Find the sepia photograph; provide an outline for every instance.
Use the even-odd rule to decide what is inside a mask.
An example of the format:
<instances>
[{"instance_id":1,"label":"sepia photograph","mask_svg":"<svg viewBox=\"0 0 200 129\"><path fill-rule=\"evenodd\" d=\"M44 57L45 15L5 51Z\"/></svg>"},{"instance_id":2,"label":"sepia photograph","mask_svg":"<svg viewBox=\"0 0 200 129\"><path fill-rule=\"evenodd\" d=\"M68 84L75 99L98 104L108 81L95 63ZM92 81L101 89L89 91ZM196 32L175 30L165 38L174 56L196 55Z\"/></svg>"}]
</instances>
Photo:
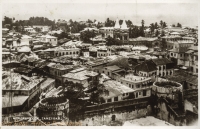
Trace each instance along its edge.
<instances>
[{"instance_id":1,"label":"sepia photograph","mask_svg":"<svg viewBox=\"0 0 200 129\"><path fill-rule=\"evenodd\" d=\"M2 34L2 42L2 69L1 73L2 77L1 103L2 107L1 113L1 125L4 126L172 126L198 126L198 32L199 4L198 0L175 0L170 2L154 0L150 2L146 0L135 0L114 1L110 0L94 1L88 0L62 1L45 1L33 0L35 1L21 0L17 1L11 0L1 2Z\"/></svg>"}]
</instances>

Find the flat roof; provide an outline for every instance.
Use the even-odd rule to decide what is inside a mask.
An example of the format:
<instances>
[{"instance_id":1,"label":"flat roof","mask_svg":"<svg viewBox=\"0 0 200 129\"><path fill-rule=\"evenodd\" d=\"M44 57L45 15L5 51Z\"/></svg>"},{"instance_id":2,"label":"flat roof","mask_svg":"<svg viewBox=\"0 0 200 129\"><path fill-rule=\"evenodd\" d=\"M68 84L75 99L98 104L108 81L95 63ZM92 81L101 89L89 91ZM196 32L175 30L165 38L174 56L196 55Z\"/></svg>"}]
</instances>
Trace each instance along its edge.
<instances>
[{"instance_id":1,"label":"flat roof","mask_svg":"<svg viewBox=\"0 0 200 129\"><path fill-rule=\"evenodd\" d=\"M45 81L41 83L41 87L39 88L43 89L47 87L48 86L50 85L48 84L52 84L50 83L55 82L55 79L49 78L48 77L46 81L45 79Z\"/></svg>"},{"instance_id":2,"label":"flat roof","mask_svg":"<svg viewBox=\"0 0 200 129\"><path fill-rule=\"evenodd\" d=\"M109 95L104 95L103 98L106 99L121 95L125 93L130 93L136 91L122 84L121 83L114 80L108 80L104 82L103 83L103 84L108 91L109 91Z\"/></svg>"},{"instance_id":3,"label":"flat roof","mask_svg":"<svg viewBox=\"0 0 200 129\"><path fill-rule=\"evenodd\" d=\"M62 76L63 77L76 80L85 80L89 78L88 76L96 76L99 74L96 72L85 70L77 72L70 72Z\"/></svg>"},{"instance_id":4,"label":"flat roof","mask_svg":"<svg viewBox=\"0 0 200 129\"><path fill-rule=\"evenodd\" d=\"M128 74L130 75L126 75L125 77L122 77L119 79L131 82L137 82L135 83L140 82L151 80L151 78L149 77L136 76L132 74Z\"/></svg>"},{"instance_id":5,"label":"flat roof","mask_svg":"<svg viewBox=\"0 0 200 129\"><path fill-rule=\"evenodd\" d=\"M16 96L12 97L12 106L20 106L27 100L29 96ZM9 103L9 97L7 96L3 96L2 99L2 108L4 108L11 107L11 103Z\"/></svg>"}]
</instances>

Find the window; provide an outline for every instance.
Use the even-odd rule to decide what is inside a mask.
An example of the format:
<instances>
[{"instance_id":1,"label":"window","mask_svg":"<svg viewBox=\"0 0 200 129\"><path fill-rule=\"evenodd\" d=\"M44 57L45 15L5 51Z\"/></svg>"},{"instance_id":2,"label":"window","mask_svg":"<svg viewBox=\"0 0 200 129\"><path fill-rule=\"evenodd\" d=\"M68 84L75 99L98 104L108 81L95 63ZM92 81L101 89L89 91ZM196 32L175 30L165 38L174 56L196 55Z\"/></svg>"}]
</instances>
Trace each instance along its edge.
<instances>
[{"instance_id":1,"label":"window","mask_svg":"<svg viewBox=\"0 0 200 129\"><path fill-rule=\"evenodd\" d=\"M114 101L118 101L118 97L114 97Z\"/></svg>"},{"instance_id":2,"label":"window","mask_svg":"<svg viewBox=\"0 0 200 129\"><path fill-rule=\"evenodd\" d=\"M173 53L171 53L171 56L173 56Z\"/></svg>"},{"instance_id":3,"label":"window","mask_svg":"<svg viewBox=\"0 0 200 129\"><path fill-rule=\"evenodd\" d=\"M56 39L53 40L56 41Z\"/></svg>"},{"instance_id":4,"label":"window","mask_svg":"<svg viewBox=\"0 0 200 129\"><path fill-rule=\"evenodd\" d=\"M50 40L51 42L51 39Z\"/></svg>"},{"instance_id":5,"label":"window","mask_svg":"<svg viewBox=\"0 0 200 129\"><path fill-rule=\"evenodd\" d=\"M129 84L130 89L131 88L131 84Z\"/></svg>"},{"instance_id":6,"label":"window","mask_svg":"<svg viewBox=\"0 0 200 129\"><path fill-rule=\"evenodd\" d=\"M196 73L198 73L198 69L196 69Z\"/></svg>"},{"instance_id":7,"label":"window","mask_svg":"<svg viewBox=\"0 0 200 129\"><path fill-rule=\"evenodd\" d=\"M182 57L182 54L180 54L180 57Z\"/></svg>"},{"instance_id":8,"label":"window","mask_svg":"<svg viewBox=\"0 0 200 129\"><path fill-rule=\"evenodd\" d=\"M139 95L141 95L141 92L139 92Z\"/></svg>"},{"instance_id":9,"label":"window","mask_svg":"<svg viewBox=\"0 0 200 129\"><path fill-rule=\"evenodd\" d=\"M108 99L107 102L111 102L111 99Z\"/></svg>"}]
</instances>

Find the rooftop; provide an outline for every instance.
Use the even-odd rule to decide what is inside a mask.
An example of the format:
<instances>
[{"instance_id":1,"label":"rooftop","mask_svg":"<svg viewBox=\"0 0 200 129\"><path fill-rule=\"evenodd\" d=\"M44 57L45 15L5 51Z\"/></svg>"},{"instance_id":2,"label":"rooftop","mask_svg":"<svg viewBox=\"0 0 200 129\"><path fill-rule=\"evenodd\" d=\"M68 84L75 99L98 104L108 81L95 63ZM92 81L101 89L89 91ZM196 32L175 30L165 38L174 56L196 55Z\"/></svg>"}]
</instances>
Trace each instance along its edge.
<instances>
[{"instance_id":1,"label":"rooftop","mask_svg":"<svg viewBox=\"0 0 200 129\"><path fill-rule=\"evenodd\" d=\"M152 79L149 77L136 76L132 74L129 74L124 77L119 78L122 80L133 82L138 82L150 80L149 81Z\"/></svg>"},{"instance_id":2,"label":"rooftop","mask_svg":"<svg viewBox=\"0 0 200 129\"><path fill-rule=\"evenodd\" d=\"M152 38L142 37L138 37L136 38L129 38L129 41L154 41L158 39L156 36L156 38Z\"/></svg>"},{"instance_id":3,"label":"rooftop","mask_svg":"<svg viewBox=\"0 0 200 129\"><path fill-rule=\"evenodd\" d=\"M157 65L165 65L170 63L174 63L173 62L166 58L158 58L156 59L152 59L153 62Z\"/></svg>"},{"instance_id":4,"label":"rooftop","mask_svg":"<svg viewBox=\"0 0 200 129\"><path fill-rule=\"evenodd\" d=\"M9 74L6 79L5 77L2 81L2 89L5 90L11 90L11 88L10 84L12 84L12 90L29 90L36 86L37 84L43 80L43 78L39 78L39 79L35 76L29 78L28 76L27 79L28 77L30 81L25 81L21 75L17 73L11 73L11 78Z\"/></svg>"},{"instance_id":5,"label":"rooftop","mask_svg":"<svg viewBox=\"0 0 200 129\"><path fill-rule=\"evenodd\" d=\"M121 68L115 65L111 66L108 66L104 68L111 70L112 71L113 71L121 69Z\"/></svg>"},{"instance_id":6,"label":"rooftop","mask_svg":"<svg viewBox=\"0 0 200 129\"><path fill-rule=\"evenodd\" d=\"M149 72L157 70L157 68L153 61L151 60L147 60L149 61L146 61L140 64L135 67L136 70L139 71Z\"/></svg>"},{"instance_id":7,"label":"rooftop","mask_svg":"<svg viewBox=\"0 0 200 129\"><path fill-rule=\"evenodd\" d=\"M109 98L121 95L125 93L135 92L134 91L134 90L124 85L119 82L112 80L108 80L103 83L103 84L105 87L109 92L109 96L104 96L104 98Z\"/></svg>"},{"instance_id":8,"label":"rooftop","mask_svg":"<svg viewBox=\"0 0 200 129\"><path fill-rule=\"evenodd\" d=\"M81 70L83 71L74 72L70 72L62 76L63 77L72 79L77 80L85 80L89 78L89 76L96 76L99 74L96 72L85 70Z\"/></svg>"},{"instance_id":9,"label":"rooftop","mask_svg":"<svg viewBox=\"0 0 200 129\"><path fill-rule=\"evenodd\" d=\"M50 86L48 85L52 83L56 81L54 80L56 79L48 78L43 82L41 83L41 87L39 88L43 89L47 87L48 86Z\"/></svg>"},{"instance_id":10,"label":"rooftop","mask_svg":"<svg viewBox=\"0 0 200 129\"><path fill-rule=\"evenodd\" d=\"M49 66L51 68L62 70L72 69L73 67L73 65L63 65L59 63Z\"/></svg>"},{"instance_id":11,"label":"rooftop","mask_svg":"<svg viewBox=\"0 0 200 129\"><path fill-rule=\"evenodd\" d=\"M12 106L20 106L27 100L29 96L16 96L12 97ZM11 103L9 103L9 97L7 96L3 96L2 99L2 108L11 107Z\"/></svg>"},{"instance_id":12,"label":"rooftop","mask_svg":"<svg viewBox=\"0 0 200 129\"><path fill-rule=\"evenodd\" d=\"M182 86L178 83L170 81L164 81L160 82L156 82L154 83L156 86L169 88L174 87L178 87Z\"/></svg>"}]
</instances>

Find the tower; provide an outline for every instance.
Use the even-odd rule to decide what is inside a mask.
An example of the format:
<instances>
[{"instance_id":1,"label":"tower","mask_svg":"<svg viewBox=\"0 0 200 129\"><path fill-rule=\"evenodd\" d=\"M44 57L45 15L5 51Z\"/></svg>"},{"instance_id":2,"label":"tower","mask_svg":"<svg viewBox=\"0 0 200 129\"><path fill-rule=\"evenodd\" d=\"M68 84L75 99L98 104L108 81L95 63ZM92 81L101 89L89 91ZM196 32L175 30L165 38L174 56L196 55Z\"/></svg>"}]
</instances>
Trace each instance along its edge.
<instances>
[{"instance_id":1,"label":"tower","mask_svg":"<svg viewBox=\"0 0 200 129\"><path fill-rule=\"evenodd\" d=\"M117 19L115 23L114 30L113 34L115 39L119 39L122 43L128 43L129 39L129 32L127 31L129 31L125 20L123 20L123 22L121 26L120 26L118 18Z\"/></svg>"}]
</instances>

